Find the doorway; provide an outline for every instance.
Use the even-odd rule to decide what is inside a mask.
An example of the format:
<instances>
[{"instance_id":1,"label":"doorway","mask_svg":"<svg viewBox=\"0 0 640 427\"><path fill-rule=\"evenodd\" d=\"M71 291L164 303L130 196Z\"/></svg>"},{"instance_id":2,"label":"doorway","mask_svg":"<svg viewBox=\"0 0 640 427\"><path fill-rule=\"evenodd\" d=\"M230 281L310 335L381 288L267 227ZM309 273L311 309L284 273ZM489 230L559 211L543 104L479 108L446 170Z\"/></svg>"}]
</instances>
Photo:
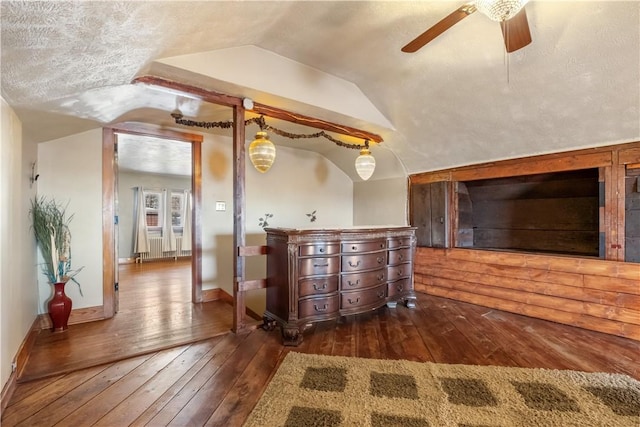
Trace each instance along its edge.
<instances>
[{"instance_id":1,"label":"doorway","mask_svg":"<svg viewBox=\"0 0 640 427\"><path fill-rule=\"evenodd\" d=\"M185 259L189 254L190 303L201 302L202 287L201 278L201 238L200 234L201 174L201 148L202 136L167 130L151 125L125 123L111 128L105 128L103 134L103 247L104 267L103 272L104 318L112 317L119 310L119 266L129 262L143 264L159 257L164 261L176 261ZM154 252L148 246L142 254L134 249L133 227L135 207L135 198L139 194L146 208L144 214L152 228L147 245L155 244ZM169 247L162 247L162 222L167 222L173 240ZM183 158L189 152L181 167L182 172L177 172L178 155L178 151ZM119 165L126 164L126 176L120 176ZM173 170L170 174L161 174L162 165ZM146 206L144 194L147 189L151 203ZM186 219L185 208L188 202L190 206L190 217ZM190 252L184 246L184 240L190 240ZM164 156L175 161L159 160ZM154 205L153 201L154 193L158 203ZM175 175L174 178L160 175ZM153 162L161 164L152 167ZM124 153L128 158L119 157ZM185 168L191 171L186 175Z\"/></svg>"},{"instance_id":2,"label":"doorway","mask_svg":"<svg viewBox=\"0 0 640 427\"><path fill-rule=\"evenodd\" d=\"M116 243L118 295L123 297L116 300L116 311L134 313L145 305L158 305L159 310L168 309L163 305L175 305L174 311L184 310L191 302L191 283L192 173L192 144L182 141L123 133L116 133L116 158L117 162L116 187Z\"/></svg>"}]
</instances>

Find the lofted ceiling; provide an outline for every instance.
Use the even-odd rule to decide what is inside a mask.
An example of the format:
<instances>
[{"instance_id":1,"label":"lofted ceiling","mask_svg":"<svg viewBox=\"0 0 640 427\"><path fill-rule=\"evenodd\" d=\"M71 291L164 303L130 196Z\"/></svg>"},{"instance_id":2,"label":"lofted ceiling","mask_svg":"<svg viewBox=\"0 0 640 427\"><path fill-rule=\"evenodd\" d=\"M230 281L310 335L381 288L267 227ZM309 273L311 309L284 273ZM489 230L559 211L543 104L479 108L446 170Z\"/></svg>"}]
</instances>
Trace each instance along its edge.
<instances>
[{"instance_id":1,"label":"lofted ceiling","mask_svg":"<svg viewBox=\"0 0 640 427\"><path fill-rule=\"evenodd\" d=\"M201 103L181 94L130 83L139 75L160 75L300 113L380 134L385 142L371 149L379 164L372 180L481 162L640 140L640 1L531 1L526 6L533 43L506 57L499 24L476 12L415 53L402 53L400 48L461 5L459 1L204 1L200 2L108 1L1 1L1 74L2 96L22 119L24 139L38 143L127 119L176 127L168 113L178 108L191 119L215 121L231 119L230 109ZM270 84L263 87L248 87L244 81L223 81L213 76L227 62L220 55L210 62L211 75L173 59L209 52L233 51L245 47L257 57L239 63L248 72ZM356 154L325 141L274 141L278 144L288 145L320 152L357 181L352 165ZM290 93L278 93L277 83L286 84L289 78L260 59L264 53L318 72L307 73L306 87ZM354 104L347 95L334 94L321 101L318 73L341 80L350 91L361 94L367 102Z\"/></svg>"}]
</instances>

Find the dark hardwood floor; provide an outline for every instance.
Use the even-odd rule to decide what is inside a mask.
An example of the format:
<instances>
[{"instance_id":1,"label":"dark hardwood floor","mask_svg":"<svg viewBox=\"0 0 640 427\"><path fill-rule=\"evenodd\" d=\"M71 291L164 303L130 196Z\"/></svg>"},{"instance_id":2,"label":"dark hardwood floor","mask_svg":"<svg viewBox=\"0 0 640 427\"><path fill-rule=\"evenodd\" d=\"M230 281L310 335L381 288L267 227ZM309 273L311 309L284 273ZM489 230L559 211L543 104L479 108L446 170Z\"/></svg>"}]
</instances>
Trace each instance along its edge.
<instances>
[{"instance_id":1,"label":"dark hardwood floor","mask_svg":"<svg viewBox=\"0 0 640 427\"><path fill-rule=\"evenodd\" d=\"M19 384L2 417L2 426L123 426L130 425L166 426L241 426L257 401L286 353L290 351L322 354L437 362L548 368L623 373L640 380L640 342L589 331L419 293L415 310L400 306L394 309L384 307L374 312L318 324L305 333L304 343L295 348L281 346L279 331L255 330L245 335L227 334L115 362Z\"/></svg>"}]
</instances>

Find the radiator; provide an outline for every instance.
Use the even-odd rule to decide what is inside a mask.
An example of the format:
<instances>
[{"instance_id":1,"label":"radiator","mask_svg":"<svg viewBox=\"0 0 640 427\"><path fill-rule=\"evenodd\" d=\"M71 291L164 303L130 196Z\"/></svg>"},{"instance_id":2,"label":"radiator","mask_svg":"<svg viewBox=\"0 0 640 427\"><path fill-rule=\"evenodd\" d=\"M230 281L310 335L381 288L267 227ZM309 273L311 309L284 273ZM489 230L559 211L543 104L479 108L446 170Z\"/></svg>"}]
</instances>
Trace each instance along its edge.
<instances>
[{"instance_id":1,"label":"radiator","mask_svg":"<svg viewBox=\"0 0 640 427\"><path fill-rule=\"evenodd\" d=\"M164 252L162 250L162 237L149 237L149 245L150 247L149 252L139 253L136 261L140 262L147 261L167 259L176 259L179 257L186 257L191 256L191 250L182 250L182 237L176 237L176 251Z\"/></svg>"}]
</instances>

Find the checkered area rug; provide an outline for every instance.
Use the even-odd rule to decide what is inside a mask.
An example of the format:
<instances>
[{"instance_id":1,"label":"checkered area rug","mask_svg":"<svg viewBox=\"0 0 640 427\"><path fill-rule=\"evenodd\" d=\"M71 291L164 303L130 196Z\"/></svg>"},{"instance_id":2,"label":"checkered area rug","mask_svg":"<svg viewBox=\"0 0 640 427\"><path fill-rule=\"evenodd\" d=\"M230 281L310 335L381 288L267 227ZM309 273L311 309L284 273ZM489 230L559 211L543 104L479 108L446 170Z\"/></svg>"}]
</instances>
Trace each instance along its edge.
<instances>
[{"instance_id":1,"label":"checkered area rug","mask_svg":"<svg viewBox=\"0 0 640 427\"><path fill-rule=\"evenodd\" d=\"M312 355L289 352L246 422L245 427L381 426L424 427L454 426L459 427L569 426L583 427L594 426L640 427L640 382L624 375L572 371L441 364Z\"/></svg>"}]
</instances>

